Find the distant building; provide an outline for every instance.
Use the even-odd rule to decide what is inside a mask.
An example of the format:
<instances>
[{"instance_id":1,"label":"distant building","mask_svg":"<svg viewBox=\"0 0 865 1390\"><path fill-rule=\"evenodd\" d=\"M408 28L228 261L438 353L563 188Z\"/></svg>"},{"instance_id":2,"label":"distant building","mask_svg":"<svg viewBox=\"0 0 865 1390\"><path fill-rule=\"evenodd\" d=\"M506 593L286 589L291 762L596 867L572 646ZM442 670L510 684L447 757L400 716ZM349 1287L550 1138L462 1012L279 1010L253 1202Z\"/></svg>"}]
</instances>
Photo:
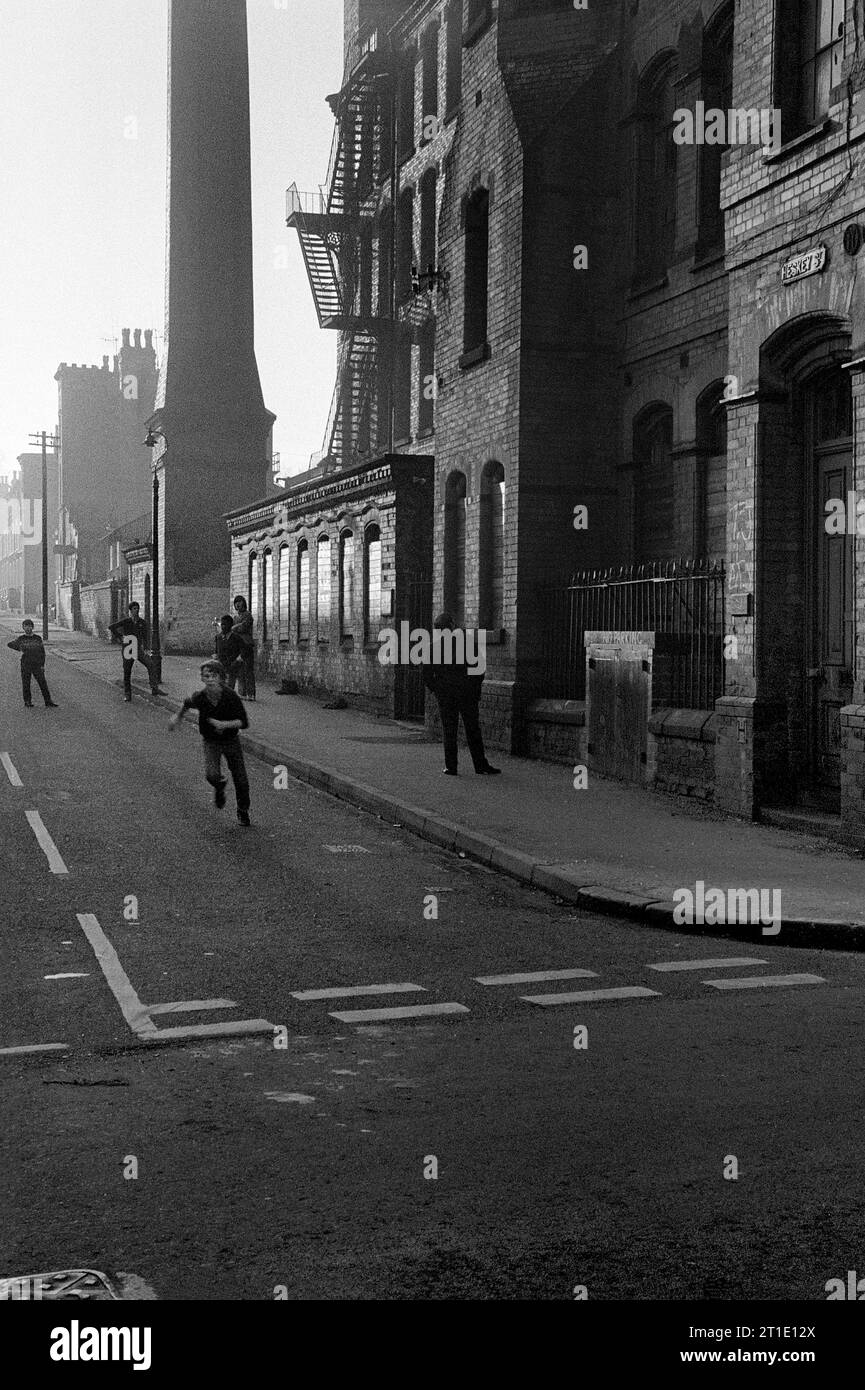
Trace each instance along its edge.
<instances>
[{"instance_id":1,"label":"distant building","mask_svg":"<svg viewBox=\"0 0 865 1390\"><path fill-rule=\"evenodd\" d=\"M9 479L0 479L0 609L34 615L42 611L42 457L41 452L20 454L17 459L19 471ZM57 561L55 554L55 536L58 489L58 462L55 452L49 451L47 455L48 492L47 507L48 539L48 594L49 610L55 602L55 584Z\"/></svg>"}]
</instances>

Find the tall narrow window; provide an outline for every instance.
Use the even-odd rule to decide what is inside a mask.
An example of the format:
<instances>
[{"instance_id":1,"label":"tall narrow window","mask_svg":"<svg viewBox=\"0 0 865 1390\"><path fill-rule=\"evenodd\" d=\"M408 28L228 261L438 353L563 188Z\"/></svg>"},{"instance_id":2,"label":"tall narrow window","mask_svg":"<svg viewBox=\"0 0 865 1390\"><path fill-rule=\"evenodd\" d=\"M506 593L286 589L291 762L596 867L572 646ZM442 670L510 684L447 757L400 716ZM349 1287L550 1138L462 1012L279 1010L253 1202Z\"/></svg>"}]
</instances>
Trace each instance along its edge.
<instances>
[{"instance_id":1,"label":"tall narrow window","mask_svg":"<svg viewBox=\"0 0 865 1390\"><path fill-rule=\"evenodd\" d=\"M252 552L249 558L249 583L248 587L249 597L249 608L255 625L260 622L259 608L259 558L256 553Z\"/></svg>"},{"instance_id":2,"label":"tall narrow window","mask_svg":"<svg viewBox=\"0 0 865 1390\"><path fill-rule=\"evenodd\" d=\"M262 578L262 602L261 635L262 641L268 641L272 638L274 593L273 589L273 552L269 549L264 552Z\"/></svg>"},{"instance_id":3,"label":"tall narrow window","mask_svg":"<svg viewBox=\"0 0 865 1390\"><path fill-rule=\"evenodd\" d=\"M302 641L310 639L310 559L308 543L305 539L299 543L297 555L297 606L298 640Z\"/></svg>"},{"instance_id":4,"label":"tall narrow window","mask_svg":"<svg viewBox=\"0 0 865 1390\"><path fill-rule=\"evenodd\" d=\"M845 0L779 0L776 22L777 52L775 81L776 103L782 110L782 139L786 142L821 120L829 109L832 89L840 84L843 46Z\"/></svg>"},{"instance_id":5,"label":"tall narrow window","mask_svg":"<svg viewBox=\"0 0 865 1390\"><path fill-rule=\"evenodd\" d=\"M317 636L319 641L329 639L331 616L331 544L328 536L320 536L317 545Z\"/></svg>"},{"instance_id":6,"label":"tall narrow window","mask_svg":"<svg viewBox=\"0 0 865 1390\"><path fill-rule=\"evenodd\" d=\"M424 274L436 266L436 213L437 191L437 170L433 167L425 172L420 182L420 256L419 271Z\"/></svg>"},{"instance_id":7,"label":"tall narrow window","mask_svg":"<svg viewBox=\"0 0 865 1390\"><path fill-rule=\"evenodd\" d=\"M504 471L500 463L492 461L485 464L481 477L479 555L479 627L487 629L500 629L503 625L504 573L504 518L505 496Z\"/></svg>"},{"instance_id":8,"label":"tall narrow window","mask_svg":"<svg viewBox=\"0 0 865 1390\"><path fill-rule=\"evenodd\" d=\"M411 435L411 411L412 383L411 379L412 359L412 342L407 334L396 341L394 355L394 392L393 433L395 445L408 442Z\"/></svg>"},{"instance_id":9,"label":"tall narrow window","mask_svg":"<svg viewBox=\"0 0 865 1390\"><path fill-rule=\"evenodd\" d=\"M674 64L669 61L641 84L638 104L635 223L635 272L638 280L653 279L665 273L673 258L676 227L676 144L673 138L674 92Z\"/></svg>"},{"instance_id":10,"label":"tall narrow window","mask_svg":"<svg viewBox=\"0 0 865 1390\"><path fill-rule=\"evenodd\" d=\"M282 545L279 552L279 640L288 641L290 634L290 610L289 606L290 592L290 553L288 545Z\"/></svg>"},{"instance_id":11,"label":"tall narrow window","mask_svg":"<svg viewBox=\"0 0 865 1390\"><path fill-rule=\"evenodd\" d=\"M704 33L703 50L703 98L706 110L719 109L726 113L732 108L733 94L733 10L732 3ZM729 144L704 144L698 148L698 226L697 255L704 254L716 248L722 248L724 239L724 221L721 209L721 185L722 157Z\"/></svg>"},{"instance_id":12,"label":"tall narrow window","mask_svg":"<svg viewBox=\"0 0 865 1390\"><path fill-rule=\"evenodd\" d=\"M462 59L462 0L452 0L447 12L446 27L446 99L445 120L457 113L461 97Z\"/></svg>"},{"instance_id":13,"label":"tall narrow window","mask_svg":"<svg viewBox=\"0 0 865 1390\"><path fill-rule=\"evenodd\" d=\"M413 189L407 187L400 195L397 206L396 247L396 301L399 306L411 297L412 291L411 270L414 257L413 227L414 201Z\"/></svg>"},{"instance_id":14,"label":"tall narrow window","mask_svg":"<svg viewBox=\"0 0 865 1390\"><path fill-rule=\"evenodd\" d=\"M415 82L416 64L416 56L413 51L405 55L400 68L398 92L398 126L397 141L398 159L401 164L414 153Z\"/></svg>"},{"instance_id":15,"label":"tall narrow window","mask_svg":"<svg viewBox=\"0 0 865 1390\"><path fill-rule=\"evenodd\" d=\"M435 363L435 322L428 322L421 331L418 361L418 391L419 395L418 414L418 433L422 435L430 433L434 429L436 384Z\"/></svg>"},{"instance_id":16,"label":"tall narrow window","mask_svg":"<svg viewBox=\"0 0 865 1390\"><path fill-rule=\"evenodd\" d=\"M438 125L438 48L439 26L436 20L426 29L421 42L422 80L422 143L426 143L437 133Z\"/></svg>"},{"instance_id":17,"label":"tall narrow window","mask_svg":"<svg viewBox=\"0 0 865 1390\"><path fill-rule=\"evenodd\" d=\"M489 231L489 191L480 187L472 196L466 205L465 236L464 348L465 353L485 346L487 338Z\"/></svg>"},{"instance_id":18,"label":"tall narrow window","mask_svg":"<svg viewBox=\"0 0 865 1390\"><path fill-rule=\"evenodd\" d=\"M389 205L383 209L378 221L378 246L377 267L378 281L377 300L379 317L391 317L391 293L393 273L393 244L391 214L391 209Z\"/></svg>"},{"instance_id":19,"label":"tall narrow window","mask_svg":"<svg viewBox=\"0 0 865 1390\"><path fill-rule=\"evenodd\" d=\"M445 489L444 552L444 606L458 624L464 621L465 602L466 478L462 472L453 472L448 477Z\"/></svg>"},{"instance_id":20,"label":"tall narrow window","mask_svg":"<svg viewBox=\"0 0 865 1390\"><path fill-rule=\"evenodd\" d=\"M674 552L674 507L672 455L672 409L659 405L648 408L639 418L634 428L635 498L635 559L639 562L649 562L673 558Z\"/></svg>"},{"instance_id":21,"label":"tall narrow window","mask_svg":"<svg viewBox=\"0 0 865 1390\"><path fill-rule=\"evenodd\" d=\"M380 531L378 525L370 525L365 532L364 632L364 640L366 644L375 642L378 636L381 620L381 546Z\"/></svg>"},{"instance_id":22,"label":"tall narrow window","mask_svg":"<svg viewBox=\"0 0 865 1390\"><path fill-rule=\"evenodd\" d=\"M341 639L353 637L353 621L355 606L355 576L354 535L349 529L340 534L340 586L339 601L340 635Z\"/></svg>"},{"instance_id":23,"label":"tall narrow window","mask_svg":"<svg viewBox=\"0 0 865 1390\"><path fill-rule=\"evenodd\" d=\"M724 399L724 381L718 381L704 391L698 399L696 407L696 437L699 450L698 486L695 501L695 528L694 549L697 556L706 556L715 561L723 559L726 553L726 524L727 420Z\"/></svg>"}]
</instances>

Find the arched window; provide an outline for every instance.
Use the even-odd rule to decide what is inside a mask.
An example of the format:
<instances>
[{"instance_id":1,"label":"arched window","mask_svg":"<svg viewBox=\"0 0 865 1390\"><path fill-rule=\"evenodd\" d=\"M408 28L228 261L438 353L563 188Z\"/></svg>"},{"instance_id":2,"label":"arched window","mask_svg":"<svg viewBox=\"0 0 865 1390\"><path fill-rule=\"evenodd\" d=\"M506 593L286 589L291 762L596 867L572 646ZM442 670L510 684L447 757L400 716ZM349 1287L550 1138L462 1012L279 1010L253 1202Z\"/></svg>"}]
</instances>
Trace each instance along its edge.
<instances>
[{"instance_id":1,"label":"arched window","mask_svg":"<svg viewBox=\"0 0 865 1390\"><path fill-rule=\"evenodd\" d=\"M467 492L465 475L460 472L452 472L447 479L445 491L444 546L444 606L458 624L464 620L465 600L466 526Z\"/></svg>"},{"instance_id":2,"label":"arched window","mask_svg":"<svg viewBox=\"0 0 865 1390\"><path fill-rule=\"evenodd\" d=\"M281 641L289 641L290 631L290 552L288 544L284 544L280 547L279 556L279 637Z\"/></svg>"},{"instance_id":3,"label":"arched window","mask_svg":"<svg viewBox=\"0 0 865 1390\"><path fill-rule=\"evenodd\" d=\"M503 625L504 575L504 522L505 494L504 471L500 462L490 461L484 465L481 477L479 553L479 628L500 629Z\"/></svg>"},{"instance_id":4,"label":"arched window","mask_svg":"<svg viewBox=\"0 0 865 1390\"><path fill-rule=\"evenodd\" d=\"M706 110L717 109L727 113L733 105L733 7L730 3L705 31L703 43L702 96ZM698 147L698 227L697 256L723 246L724 220L720 205L722 157L729 145L728 140L721 144L704 144ZM729 136L725 118L725 134Z\"/></svg>"},{"instance_id":5,"label":"arched window","mask_svg":"<svg viewBox=\"0 0 865 1390\"><path fill-rule=\"evenodd\" d=\"M273 589L273 555L272 550L268 549L263 554L261 637L262 641L269 641L272 635L274 594Z\"/></svg>"},{"instance_id":6,"label":"arched window","mask_svg":"<svg viewBox=\"0 0 865 1390\"><path fill-rule=\"evenodd\" d=\"M462 0L452 0L447 12L446 25L446 101L445 120L457 113L461 97L462 57Z\"/></svg>"},{"instance_id":7,"label":"arched window","mask_svg":"<svg viewBox=\"0 0 865 1390\"><path fill-rule=\"evenodd\" d=\"M253 621L256 625L260 622L259 607L259 558L256 552L251 552L249 558L248 587L248 602Z\"/></svg>"},{"instance_id":8,"label":"arched window","mask_svg":"<svg viewBox=\"0 0 865 1390\"><path fill-rule=\"evenodd\" d=\"M355 604L355 576L354 535L350 530L344 530L340 536L340 586L339 601L340 635L341 639L353 637L353 620Z\"/></svg>"},{"instance_id":9,"label":"arched window","mask_svg":"<svg viewBox=\"0 0 865 1390\"><path fill-rule=\"evenodd\" d=\"M405 188L400 195L397 206L396 249L396 301L399 306L411 297L412 293L411 269L414 258L413 222L414 197L412 188Z\"/></svg>"},{"instance_id":10,"label":"arched window","mask_svg":"<svg viewBox=\"0 0 865 1390\"><path fill-rule=\"evenodd\" d=\"M674 510L672 455L672 410L663 404L650 407L639 416L634 426L635 500L635 560L644 563L672 558L674 546L673 524Z\"/></svg>"},{"instance_id":11,"label":"arched window","mask_svg":"<svg viewBox=\"0 0 865 1390\"><path fill-rule=\"evenodd\" d=\"M488 297L489 221L489 194L487 189L479 188L473 193L466 206L464 272L465 276L463 348L466 353L485 346L487 337Z\"/></svg>"},{"instance_id":12,"label":"arched window","mask_svg":"<svg viewBox=\"0 0 865 1390\"><path fill-rule=\"evenodd\" d=\"M775 25L776 36L775 105L781 109L783 138L786 142L819 122L827 114L831 101L831 92L841 81L845 8L845 0L779 0Z\"/></svg>"},{"instance_id":13,"label":"arched window","mask_svg":"<svg viewBox=\"0 0 865 1390\"><path fill-rule=\"evenodd\" d=\"M329 639L331 616L331 543L328 536L323 535L318 538L317 547L317 636L319 641Z\"/></svg>"},{"instance_id":14,"label":"arched window","mask_svg":"<svg viewBox=\"0 0 865 1390\"><path fill-rule=\"evenodd\" d=\"M431 321L421 330L418 359L418 390L419 394L418 417L418 435L428 434L434 429L436 384L435 363L435 321Z\"/></svg>"},{"instance_id":15,"label":"arched window","mask_svg":"<svg viewBox=\"0 0 865 1390\"><path fill-rule=\"evenodd\" d=\"M310 559L308 542L304 539L298 544L297 559L297 605L298 641L308 640L310 635Z\"/></svg>"},{"instance_id":16,"label":"arched window","mask_svg":"<svg viewBox=\"0 0 865 1390\"><path fill-rule=\"evenodd\" d=\"M673 82L675 70L673 61L669 60L641 82L638 101L635 224L635 271L639 281L663 275L673 258L676 226L676 144L673 138L675 99Z\"/></svg>"},{"instance_id":17,"label":"arched window","mask_svg":"<svg viewBox=\"0 0 865 1390\"><path fill-rule=\"evenodd\" d=\"M439 27L437 19L427 27L421 41L422 79L422 143L426 143L436 131L438 112L438 47Z\"/></svg>"},{"instance_id":18,"label":"arched window","mask_svg":"<svg viewBox=\"0 0 865 1390\"><path fill-rule=\"evenodd\" d=\"M366 528L364 536L365 573L364 578L364 642L368 644L376 641L380 629L381 615L381 577L381 542L379 526L373 524Z\"/></svg>"},{"instance_id":19,"label":"arched window","mask_svg":"<svg viewBox=\"0 0 865 1390\"><path fill-rule=\"evenodd\" d=\"M727 442L727 419L724 398L725 383L719 380L706 389L696 401L696 439L699 451L698 484L695 548L698 557L706 556L713 560L721 560L726 552L726 527L727 517L726 494Z\"/></svg>"}]
</instances>

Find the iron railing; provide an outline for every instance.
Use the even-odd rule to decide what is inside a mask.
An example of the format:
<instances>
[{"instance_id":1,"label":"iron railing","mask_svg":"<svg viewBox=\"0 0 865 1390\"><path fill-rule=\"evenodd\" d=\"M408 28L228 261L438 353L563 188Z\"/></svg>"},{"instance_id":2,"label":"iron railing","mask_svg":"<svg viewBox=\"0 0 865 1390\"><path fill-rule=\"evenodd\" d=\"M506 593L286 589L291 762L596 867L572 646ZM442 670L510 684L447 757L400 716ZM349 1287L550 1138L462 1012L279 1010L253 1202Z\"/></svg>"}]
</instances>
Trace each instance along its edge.
<instances>
[{"instance_id":1,"label":"iron railing","mask_svg":"<svg viewBox=\"0 0 865 1390\"><path fill-rule=\"evenodd\" d=\"M657 654L663 653L663 703L675 708L711 709L724 691L725 566L700 560L678 560L575 573L566 585L543 586L542 694L552 698L585 699L586 664L585 632L609 629L618 632L649 631L664 637ZM662 666L656 657L657 674L661 677Z\"/></svg>"}]
</instances>

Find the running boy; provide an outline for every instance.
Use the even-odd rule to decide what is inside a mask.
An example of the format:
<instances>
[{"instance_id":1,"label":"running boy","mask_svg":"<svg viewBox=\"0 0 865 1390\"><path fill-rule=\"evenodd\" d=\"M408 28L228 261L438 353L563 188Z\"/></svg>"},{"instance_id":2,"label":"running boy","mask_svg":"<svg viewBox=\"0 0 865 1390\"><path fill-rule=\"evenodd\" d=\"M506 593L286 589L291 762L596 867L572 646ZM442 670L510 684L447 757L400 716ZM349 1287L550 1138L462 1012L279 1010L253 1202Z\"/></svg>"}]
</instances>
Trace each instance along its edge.
<instances>
[{"instance_id":1,"label":"running boy","mask_svg":"<svg viewBox=\"0 0 865 1390\"><path fill-rule=\"evenodd\" d=\"M51 708L57 708L52 699L44 676L45 650L42 638L34 633L34 622L28 618L22 621L23 632L21 636L7 643L8 647L21 653L21 661L20 665L23 699L26 708L32 708L31 677L35 678L43 697L45 706Z\"/></svg>"},{"instance_id":2,"label":"running boy","mask_svg":"<svg viewBox=\"0 0 865 1390\"><path fill-rule=\"evenodd\" d=\"M202 664L200 671L205 687L184 700L182 707L169 721L169 730L175 729L186 709L196 709L199 715L199 731L203 740L206 780L214 789L214 805L219 809L224 808L226 779L222 776L221 761L224 755L234 783L237 807L237 819L242 826L249 826L249 785L239 734L240 730L248 727L248 719L242 702L234 692L226 688L226 672L220 661L212 660Z\"/></svg>"}]
</instances>

